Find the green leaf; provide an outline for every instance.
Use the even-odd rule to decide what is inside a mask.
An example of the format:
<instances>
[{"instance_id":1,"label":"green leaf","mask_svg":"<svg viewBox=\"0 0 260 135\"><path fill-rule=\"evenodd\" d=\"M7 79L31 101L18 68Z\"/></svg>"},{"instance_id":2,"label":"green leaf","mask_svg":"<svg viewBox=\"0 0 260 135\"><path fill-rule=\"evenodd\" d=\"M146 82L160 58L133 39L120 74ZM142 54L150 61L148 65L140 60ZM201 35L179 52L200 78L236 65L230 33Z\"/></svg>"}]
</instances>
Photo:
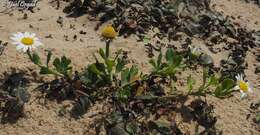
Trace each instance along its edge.
<instances>
[{"instance_id":1,"label":"green leaf","mask_svg":"<svg viewBox=\"0 0 260 135\"><path fill-rule=\"evenodd\" d=\"M116 93L116 97L123 102L127 101L127 100L131 95L131 88L130 87L126 87L122 89L121 89Z\"/></svg>"},{"instance_id":2,"label":"green leaf","mask_svg":"<svg viewBox=\"0 0 260 135\"><path fill-rule=\"evenodd\" d=\"M209 77L208 85L214 85L215 86L219 84L219 82L218 78L214 75L213 75Z\"/></svg>"},{"instance_id":3,"label":"green leaf","mask_svg":"<svg viewBox=\"0 0 260 135\"><path fill-rule=\"evenodd\" d=\"M122 59L118 58L120 59L117 59L116 72L117 73L121 72L124 68L126 64L126 62Z\"/></svg>"},{"instance_id":4,"label":"green leaf","mask_svg":"<svg viewBox=\"0 0 260 135\"><path fill-rule=\"evenodd\" d=\"M40 58L38 54L36 53L34 53L32 57L32 62L37 65L41 64Z\"/></svg>"},{"instance_id":5,"label":"green leaf","mask_svg":"<svg viewBox=\"0 0 260 135\"><path fill-rule=\"evenodd\" d=\"M171 65L165 68L161 71L158 73L164 76L168 76L173 77L177 71L176 68Z\"/></svg>"},{"instance_id":6,"label":"green leaf","mask_svg":"<svg viewBox=\"0 0 260 135\"><path fill-rule=\"evenodd\" d=\"M67 58L65 57L67 56L63 56L61 59L61 65L62 63L63 67L67 67L71 64L71 60Z\"/></svg>"},{"instance_id":7,"label":"green leaf","mask_svg":"<svg viewBox=\"0 0 260 135\"><path fill-rule=\"evenodd\" d=\"M48 51L46 64L48 66L49 63L51 59L52 53L51 51Z\"/></svg>"},{"instance_id":8,"label":"green leaf","mask_svg":"<svg viewBox=\"0 0 260 135\"><path fill-rule=\"evenodd\" d=\"M137 66L132 66L129 72L128 78L128 82L132 82L130 81L138 74L138 70Z\"/></svg>"},{"instance_id":9,"label":"green leaf","mask_svg":"<svg viewBox=\"0 0 260 135\"><path fill-rule=\"evenodd\" d=\"M153 67L155 70L157 67L157 66L154 59L150 59L149 62Z\"/></svg>"},{"instance_id":10,"label":"green leaf","mask_svg":"<svg viewBox=\"0 0 260 135\"><path fill-rule=\"evenodd\" d=\"M225 79L222 83L222 87L223 89L228 90L233 88L235 84L235 81L231 79Z\"/></svg>"},{"instance_id":11,"label":"green leaf","mask_svg":"<svg viewBox=\"0 0 260 135\"><path fill-rule=\"evenodd\" d=\"M169 64L173 64L174 58L175 53L174 52L172 48L168 49L166 52L166 56L165 56L167 61L168 61Z\"/></svg>"},{"instance_id":12,"label":"green leaf","mask_svg":"<svg viewBox=\"0 0 260 135\"><path fill-rule=\"evenodd\" d=\"M114 66L115 66L115 61L107 59L106 58L105 63L106 63L108 72L111 72L112 71Z\"/></svg>"},{"instance_id":13,"label":"green leaf","mask_svg":"<svg viewBox=\"0 0 260 135\"><path fill-rule=\"evenodd\" d=\"M218 86L214 92L214 95L219 98L224 98L231 95L232 92L234 91L233 88L235 85L235 81L231 79L226 78L228 79L223 80L221 84L221 85Z\"/></svg>"},{"instance_id":14,"label":"green leaf","mask_svg":"<svg viewBox=\"0 0 260 135\"><path fill-rule=\"evenodd\" d=\"M182 61L183 57L182 56L177 54L172 48L171 48L167 50L166 55L166 59L169 65L174 65L175 67L179 67Z\"/></svg>"},{"instance_id":15,"label":"green leaf","mask_svg":"<svg viewBox=\"0 0 260 135\"><path fill-rule=\"evenodd\" d=\"M54 60L53 64L58 72L64 75L68 75L68 71L72 69L72 67L68 66L71 64L71 60L67 58L66 58L64 55L61 59L57 58Z\"/></svg>"},{"instance_id":16,"label":"green leaf","mask_svg":"<svg viewBox=\"0 0 260 135\"><path fill-rule=\"evenodd\" d=\"M131 135L136 135L138 131L138 127L139 128L136 122L130 122L132 123L127 123L126 126L126 131Z\"/></svg>"},{"instance_id":17,"label":"green leaf","mask_svg":"<svg viewBox=\"0 0 260 135\"><path fill-rule=\"evenodd\" d=\"M121 74L121 85L123 86L129 83L131 83L131 82L138 73L138 68L136 66L132 66L131 69L128 68L122 71Z\"/></svg>"},{"instance_id":18,"label":"green leaf","mask_svg":"<svg viewBox=\"0 0 260 135\"><path fill-rule=\"evenodd\" d=\"M161 51L158 57L157 63L157 67L158 69L161 65L162 61L162 54Z\"/></svg>"},{"instance_id":19,"label":"green leaf","mask_svg":"<svg viewBox=\"0 0 260 135\"><path fill-rule=\"evenodd\" d=\"M106 56L104 51L101 47L99 50L99 52L100 56L104 59L106 59Z\"/></svg>"},{"instance_id":20,"label":"green leaf","mask_svg":"<svg viewBox=\"0 0 260 135\"><path fill-rule=\"evenodd\" d=\"M52 71L48 69L50 68L46 67L41 67L40 72L40 74L52 74Z\"/></svg>"},{"instance_id":21,"label":"green leaf","mask_svg":"<svg viewBox=\"0 0 260 135\"><path fill-rule=\"evenodd\" d=\"M101 75L101 73L97 68L95 64L91 64L88 68L90 72L91 71L93 73L95 73L97 75Z\"/></svg>"},{"instance_id":22,"label":"green leaf","mask_svg":"<svg viewBox=\"0 0 260 135\"><path fill-rule=\"evenodd\" d=\"M208 77L208 70L209 69L205 68L203 70L203 84L204 86Z\"/></svg>"},{"instance_id":23,"label":"green leaf","mask_svg":"<svg viewBox=\"0 0 260 135\"><path fill-rule=\"evenodd\" d=\"M150 37L146 35L147 36L144 36L143 40L144 44L146 44L150 43L151 39Z\"/></svg>"},{"instance_id":24,"label":"green leaf","mask_svg":"<svg viewBox=\"0 0 260 135\"><path fill-rule=\"evenodd\" d=\"M260 113L257 113L256 116L255 121L258 123L260 123Z\"/></svg>"},{"instance_id":25,"label":"green leaf","mask_svg":"<svg viewBox=\"0 0 260 135\"><path fill-rule=\"evenodd\" d=\"M127 84L128 80L129 72L129 68L126 69L121 72L121 85Z\"/></svg>"},{"instance_id":26,"label":"green leaf","mask_svg":"<svg viewBox=\"0 0 260 135\"><path fill-rule=\"evenodd\" d=\"M61 62L59 58L55 58L54 62L53 60L53 65L57 68L59 68L61 64Z\"/></svg>"},{"instance_id":27,"label":"green leaf","mask_svg":"<svg viewBox=\"0 0 260 135\"><path fill-rule=\"evenodd\" d=\"M196 81L196 80L191 77L191 75L190 75L187 80L187 82L189 93L193 90L193 85L195 85Z\"/></svg>"},{"instance_id":28,"label":"green leaf","mask_svg":"<svg viewBox=\"0 0 260 135\"><path fill-rule=\"evenodd\" d=\"M177 67L179 67L181 63L183 58L181 57L183 56L177 55L176 55L173 60L173 65Z\"/></svg>"}]
</instances>

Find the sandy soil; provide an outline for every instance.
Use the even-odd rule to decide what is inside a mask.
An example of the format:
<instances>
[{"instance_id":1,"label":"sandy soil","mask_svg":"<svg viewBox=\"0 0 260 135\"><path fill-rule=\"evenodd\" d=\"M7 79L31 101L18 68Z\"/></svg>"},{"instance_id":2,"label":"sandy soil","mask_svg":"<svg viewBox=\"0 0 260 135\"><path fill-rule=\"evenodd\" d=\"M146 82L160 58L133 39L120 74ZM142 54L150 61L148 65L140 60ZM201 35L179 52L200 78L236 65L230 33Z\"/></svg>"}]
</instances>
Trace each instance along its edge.
<instances>
[{"instance_id":1,"label":"sandy soil","mask_svg":"<svg viewBox=\"0 0 260 135\"><path fill-rule=\"evenodd\" d=\"M35 13L27 12L28 18L23 20L24 13L14 10L8 13L0 13L0 40L10 42L9 38L12 33L20 31L29 31L37 34L45 45L42 49L39 49L39 53L44 56L44 49L52 49L55 55L60 56L64 54L73 60L73 66L80 70L86 66L92 60L92 53L96 52L98 48L103 47L104 43L100 41L100 32L93 30L97 22L89 22L87 15L76 18L68 18L61 10L65 3L61 3L61 8L57 10L54 3L49 2L53 0L44 0L39 2L39 8L35 8ZM70 105L71 103L66 101L61 104L49 101L43 105L34 99L39 96L39 92L32 90L38 85L33 80L29 89L32 96L31 101L25 106L26 116L14 124L0 124L0 135L39 135L37 134L46 135L58 134L61 135L88 135L95 134L91 128L94 118L92 117L93 113L102 112L106 106L102 104L93 106L89 112L82 118L78 120L73 119L68 116L60 117L58 116L60 108L65 105ZM250 50L247 55L247 61L249 66L246 72L248 80L253 84L255 92L247 99L241 101L238 94L229 99L221 100L211 97L207 100L216 107L215 112L218 117L217 127L223 131L224 135L255 135L260 133L256 126L252 124L251 116L248 121L246 118L250 111L249 107L251 103L260 99L259 85L260 79L254 72L257 64L254 53L259 53L259 50ZM212 2L216 4L215 9L222 12L225 15L240 17L234 21L251 29L255 29L260 30L260 9L256 5L244 3L239 0L216 0ZM16 51L15 46L9 43L4 53L0 58L0 74L4 72L9 72L13 66L18 70L29 71L33 70L38 71L36 67L30 63L25 55ZM126 39L119 37L113 42L112 48L115 50L121 48L126 51L129 51L129 57L134 63L138 63L142 69L147 70L150 68L147 63L148 59L147 55L141 42L136 42L136 38L132 37ZM216 62L215 64L218 65L220 60L228 55L224 53L212 54ZM197 39L192 43L195 45L200 44L202 48L209 52L201 40ZM63 17L63 25L62 27L56 22L59 17ZM79 33L81 30L87 33L85 35ZM77 39L73 39L74 35L77 35ZM45 38L50 35L54 38ZM4 9L0 6L0 12Z\"/></svg>"}]
</instances>

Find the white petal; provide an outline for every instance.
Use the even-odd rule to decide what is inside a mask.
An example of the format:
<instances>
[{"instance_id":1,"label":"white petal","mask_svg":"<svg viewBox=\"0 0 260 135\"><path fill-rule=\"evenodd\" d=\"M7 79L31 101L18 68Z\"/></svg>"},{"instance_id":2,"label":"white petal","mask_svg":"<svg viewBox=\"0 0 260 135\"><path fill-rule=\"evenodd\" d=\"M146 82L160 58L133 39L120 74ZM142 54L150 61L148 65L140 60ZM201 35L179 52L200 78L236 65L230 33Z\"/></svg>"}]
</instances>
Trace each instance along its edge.
<instances>
[{"instance_id":1,"label":"white petal","mask_svg":"<svg viewBox=\"0 0 260 135\"><path fill-rule=\"evenodd\" d=\"M249 92L253 92L253 88L248 81L247 83L246 81L247 87L248 85L248 90Z\"/></svg>"},{"instance_id":2,"label":"white petal","mask_svg":"<svg viewBox=\"0 0 260 135\"><path fill-rule=\"evenodd\" d=\"M16 49L19 50L23 49L25 47L22 45L17 45Z\"/></svg>"},{"instance_id":3,"label":"white petal","mask_svg":"<svg viewBox=\"0 0 260 135\"><path fill-rule=\"evenodd\" d=\"M24 37L23 33L19 32L15 34L12 35L18 40L20 40Z\"/></svg>"},{"instance_id":4,"label":"white petal","mask_svg":"<svg viewBox=\"0 0 260 135\"><path fill-rule=\"evenodd\" d=\"M12 44L17 45L22 44L19 42L12 42Z\"/></svg>"},{"instance_id":5,"label":"white petal","mask_svg":"<svg viewBox=\"0 0 260 135\"><path fill-rule=\"evenodd\" d=\"M36 37L32 38L35 40L33 41L40 41L40 39Z\"/></svg>"},{"instance_id":6,"label":"white petal","mask_svg":"<svg viewBox=\"0 0 260 135\"><path fill-rule=\"evenodd\" d=\"M30 36L29 37L33 38L37 35L34 33L30 33Z\"/></svg>"},{"instance_id":7,"label":"white petal","mask_svg":"<svg viewBox=\"0 0 260 135\"><path fill-rule=\"evenodd\" d=\"M12 36L14 37L18 37L20 35L17 33L13 33Z\"/></svg>"},{"instance_id":8,"label":"white petal","mask_svg":"<svg viewBox=\"0 0 260 135\"><path fill-rule=\"evenodd\" d=\"M253 93L253 88L250 86L249 85L248 91L251 93Z\"/></svg>"},{"instance_id":9,"label":"white petal","mask_svg":"<svg viewBox=\"0 0 260 135\"><path fill-rule=\"evenodd\" d=\"M241 81L242 81L242 78L240 74L238 76L238 80Z\"/></svg>"},{"instance_id":10,"label":"white petal","mask_svg":"<svg viewBox=\"0 0 260 135\"><path fill-rule=\"evenodd\" d=\"M239 86L235 86L234 89L235 90L240 90L240 87Z\"/></svg>"},{"instance_id":11,"label":"white petal","mask_svg":"<svg viewBox=\"0 0 260 135\"><path fill-rule=\"evenodd\" d=\"M17 37L10 37L10 39L15 41L19 41Z\"/></svg>"},{"instance_id":12,"label":"white petal","mask_svg":"<svg viewBox=\"0 0 260 135\"><path fill-rule=\"evenodd\" d=\"M236 80L238 81L239 79L239 74L235 76Z\"/></svg>"},{"instance_id":13,"label":"white petal","mask_svg":"<svg viewBox=\"0 0 260 135\"><path fill-rule=\"evenodd\" d=\"M24 37L30 37L30 33L29 32L25 32L24 35Z\"/></svg>"},{"instance_id":14,"label":"white petal","mask_svg":"<svg viewBox=\"0 0 260 135\"><path fill-rule=\"evenodd\" d=\"M242 78L240 79L244 81L244 75L242 73L240 77Z\"/></svg>"},{"instance_id":15,"label":"white petal","mask_svg":"<svg viewBox=\"0 0 260 135\"><path fill-rule=\"evenodd\" d=\"M35 41L34 46L39 47L37 46L42 46L43 44L39 41Z\"/></svg>"},{"instance_id":16,"label":"white petal","mask_svg":"<svg viewBox=\"0 0 260 135\"><path fill-rule=\"evenodd\" d=\"M24 36L25 35L21 32L18 32L17 35L18 37L23 38Z\"/></svg>"},{"instance_id":17,"label":"white petal","mask_svg":"<svg viewBox=\"0 0 260 135\"><path fill-rule=\"evenodd\" d=\"M16 34L11 34L13 35L9 38L11 39L15 41L16 41L20 42L23 37L23 34L21 33L14 33Z\"/></svg>"}]
</instances>

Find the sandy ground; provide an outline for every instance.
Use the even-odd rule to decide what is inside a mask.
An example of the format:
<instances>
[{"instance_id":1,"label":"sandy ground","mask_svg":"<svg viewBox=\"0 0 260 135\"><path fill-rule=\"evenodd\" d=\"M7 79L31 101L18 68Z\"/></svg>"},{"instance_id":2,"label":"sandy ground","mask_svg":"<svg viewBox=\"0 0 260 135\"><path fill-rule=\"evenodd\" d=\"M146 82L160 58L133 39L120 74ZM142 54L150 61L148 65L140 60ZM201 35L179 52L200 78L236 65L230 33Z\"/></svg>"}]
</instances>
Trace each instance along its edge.
<instances>
[{"instance_id":1,"label":"sandy ground","mask_svg":"<svg viewBox=\"0 0 260 135\"><path fill-rule=\"evenodd\" d=\"M96 52L99 47L104 47L104 43L100 41L100 32L93 30L97 22L90 22L87 16L83 16L76 18L67 18L61 9L57 10L54 4L48 3L52 0L44 0L39 2L39 8L35 8L35 13L27 12L29 18L23 19L24 13L14 10L8 14L0 13L0 40L11 42L9 38L12 33L20 31L27 31L36 33L41 39L45 46L38 50L42 57L44 54L44 49L52 49L57 57L64 54L73 60L73 66L80 70L93 60L92 53ZM55 134L64 135L90 135L95 133L90 129L94 119L90 116L97 110L103 111L104 105L97 105L91 108L89 112L82 118L78 120L73 119L68 116L62 117L58 117L58 112L63 105L70 104L66 102L59 104L49 101L44 105L32 100L39 95L39 92L32 90L38 85L33 81L29 89L32 96L31 101L25 106L26 116L14 124L0 124L0 135L49 135ZM249 65L248 69L246 70L247 78L253 85L255 91L248 99L241 101L238 94L229 99L221 100L213 98L207 99L216 107L215 112L218 117L217 127L223 131L224 135L255 135L260 133L256 126L252 124L252 117L247 120L247 114L250 114L249 107L251 103L260 99L259 85L260 79L254 72L257 63L253 53L259 53L259 50L250 50L247 55L247 61ZM260 9L255 5L242 2L238 0L215 0L214 2L216 11L222 11L224 15L235 16L241 18L234 20L238 23L251 29L255 29L260 30ZM37 71L37 68L29 62L26 55L18 52L12 44L9 43L4 53L0 58L0 73L9 72L13 66L17 69L28 71L33 69ZM147 63L148 59L147 55L141 42L137 42L133 36L127 39L119 37L113 43L112 47L114 51L120 48L126 51L130 51L129 56L131 60L141 66L142 69L147 70L150 68ZM224 58L228 55L222 52L218 54L212 54L218 65L220 59ZM56 22L59 17L63 17L63 25L62 27ZM196 40L193 44L201 43L201 47L206 46L200 40ZM78 34L82 30L87 34ZM73 39L74 35L77 35L77 39ZM54 38L45 38L50 35ZM0 11L5 10L0 7ZM64 6L65 2L60 5ZM66 40L65 36L69 37Z\"/></svg>"}]
</instances>

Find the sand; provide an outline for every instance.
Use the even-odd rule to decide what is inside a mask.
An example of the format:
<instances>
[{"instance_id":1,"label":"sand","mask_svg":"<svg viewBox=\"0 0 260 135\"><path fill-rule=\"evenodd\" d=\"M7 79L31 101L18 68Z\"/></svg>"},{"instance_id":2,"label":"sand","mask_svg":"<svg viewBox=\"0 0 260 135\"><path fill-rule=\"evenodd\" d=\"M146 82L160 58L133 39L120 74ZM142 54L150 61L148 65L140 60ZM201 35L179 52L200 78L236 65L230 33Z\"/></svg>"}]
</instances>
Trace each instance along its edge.
<instances>
[{"instance_id":1,"label":"sand","mask_svg":"<svg viewBox=\"0 0 260 135\"><path fill-rule=\"evenodd\" d=\"M60 9L56 9L56 3L49 3L53 0L43 0L39 2L38 7L34 9L35 14L28 11L24 12L14 10L7 13L0 13L0 40L11 42L9 38L12 33L20 31L27 31L36 33L41 40L45 45L39 51L40 56L45 56L44 49L49 49L53 50L55 56L65 55L72 59L74 70L81 70L89 63L93 61L92 55L99 47L104 47L104 43L100 39L100 31L94 31L97 22L89 20L87 15L76 18L66 16L61 9L67 4L62 1ZM30 84L29 91L32 96L30 102L25 105L25 117L20 119L17 123L11 124L0 124L0 135L51 135L91 135L95 133L91 125L97 117L91 117L92 115L103 111L106 105L100 104L93 106L83 118L77 120L66 115L63 117L58 116L59 112L63 105L71 105L71 102L66 101L61 104L52 101L48 101L44 104L34 100L41 93L32 89L38 86L38 83L32 79ZM254 93L250 95L248 99L240 101L238 93L230 99L221 100L211 97L207 100L216 107L215 112L218 117L217 127L222 130L224 135L253 135L260 134L259 125L254 125L252 121L253 115L247 121L247 115L251 113L249 108L251 103L260 100L260 77L254 73L256 65L259 65L255 59L254 53L259 53L260 48L248 51L246 58L249 66L246 70L247 78L254 86ZM249 4L238 0L216 0L212 2L216 4L215 9L224 13L224 15L233 16L242 16L234 21L251 29L260 30L260 8L253 4ZM11 71L14 66L19 71L25 71L29 74L33 74L34 72L38 72L38 68L30 63L26 55L16 51L15 46L9 43L0 59L0 77L3 77L2 73ZM129 58L135 63L139 65L144 71L148 71L151 67L147 65L148 58L142 42L137 42L134 36L125 39L119 36L112 44L112 50L122 49L129 52ZM213 54L216 65L219 65L219 61L228 56L224 53ZM198 39L192 44L199 44L206 49L205 44ZM59 17L63 17L63 27L56 22ZM29 18L23 20L25 12ZM86 32L86 34L80 34L80 30ZM54 38L47 38L45 37L50 35ZM0 7L0 12L5 9ZM77 39L72 38L77 34Z\"/></svg>"}]
</instances>

